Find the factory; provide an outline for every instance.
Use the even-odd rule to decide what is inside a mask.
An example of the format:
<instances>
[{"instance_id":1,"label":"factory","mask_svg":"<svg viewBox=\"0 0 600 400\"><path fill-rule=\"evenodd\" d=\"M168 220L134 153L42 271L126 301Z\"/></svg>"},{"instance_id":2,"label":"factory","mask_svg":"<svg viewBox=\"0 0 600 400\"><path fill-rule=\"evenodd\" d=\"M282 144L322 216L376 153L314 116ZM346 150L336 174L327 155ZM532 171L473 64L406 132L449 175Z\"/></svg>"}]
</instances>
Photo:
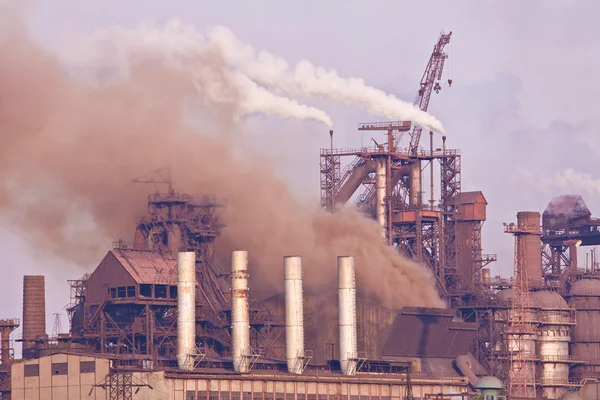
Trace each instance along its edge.
<instances>
[{"instance_id":1,"label":"factory","mask_svg":"<svg viewBox=\"0 0 600 400\"><path fill-rule=\"evenodd\" d=\"M482 191L461 191L461 152L448 147L445 135L438 144L430 131L428 150L419 146L423 128L406 121L360 123L357 130L385 132L386 142L352 149L334 149L334 132L330 130L331 146L320 151L321 213L336 213L349 204L377 223L380 241L429 270L444 307L390 307L361 291L355 254L336 254L336 285L315 290L305 286L305 254L281 255L282 292L256 301L248 276L253 274L252 254L242 248L231 252L227 266L217 260L215 249L222 231L221 213L228 201L212 194L192 195L174 190L169 173L155 172L166 179L168 190L149 194L147 214L137 219L132 241L117 240L91 273L70 280L69 333L48 336L46 325L46 277L26 275L23 280L23 318L1 318L0 391L1 399L35 399L316 400L537 399L600 399L600 267L592 250L591 262L583 264L577 257L578 247L600 245L600 219L594 218L580 195L554 197L544 212L520 211L515 222L505 223L504 232L514 238L514 272L511 280L492 276L489 266L498 257L483 252L481 235L488 204ZM432 93L441 91L440 82L451 34L442 33L435 45L418 90L415 106L426 112ZM22 359L14 358L14 342L22 345ZM17 327L22 327L22 337L10 338ZM158 182L153 175L135 180ZM400 146L408 137L408 147Z\"/></svg>"}]
</instances>

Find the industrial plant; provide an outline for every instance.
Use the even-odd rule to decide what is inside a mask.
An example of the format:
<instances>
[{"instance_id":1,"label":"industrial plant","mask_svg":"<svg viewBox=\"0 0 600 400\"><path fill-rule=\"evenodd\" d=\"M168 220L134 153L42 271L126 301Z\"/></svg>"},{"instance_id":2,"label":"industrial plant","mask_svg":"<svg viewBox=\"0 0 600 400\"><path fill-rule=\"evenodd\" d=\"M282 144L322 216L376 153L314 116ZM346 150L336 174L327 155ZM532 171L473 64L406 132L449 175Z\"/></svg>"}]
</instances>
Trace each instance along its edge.
<instances>
[{"instance_id":1,"label":"industrial plant","mask_svg":"<svg viewBox=\"0 0 600 400\"><path fill-rule=\"evenodd\" d=\"M428 145L421 147L422 127L405 121L359 123L358 130L384 132L385 142L352 149L334 148L334 131L330 131L331 146L320 151L321 213L337 213L350 205L378 223L381 242L429 270L445 308L417 307L392 308L361 292L356 254L340 254L330 268L337 270L337 285L313 290L305 286L304 254L282 254L283 292L256 301L248 277L253 274L252 253L242 248L231 252L228 266L218 261L214 251L224 227L221 218L228 201L212 194L192 195L174 190L168 170L159 170L135 181L166 183L168 189L148 195L148 214L137 219L132 241L117 240L92 272L70 280L69 333L47 334L44 275L23 277L23 317L0 319L1 348L0 387L1 399L167 399L190 400L413 400L422 399L600 399L600 265L591 251L591 262L578 260L577 248L600 245L600 219L594 218L580 195L566 195L551 199L543 214L525 210L503 226L508 240L514 240L514 274L509 280L491 274L489 267L498 257L483 252L482 233L488 203L482 191L461 191L461 151L448 147L448 139L427 131ZM426 112L432 95L443 89L441 79L451 34L442 33L435 45L419 86L414 106ZM14 357L15 345L22 346L22 360ZM22 337L12 334L20 326Z\"/></svg>"}]
</instances>

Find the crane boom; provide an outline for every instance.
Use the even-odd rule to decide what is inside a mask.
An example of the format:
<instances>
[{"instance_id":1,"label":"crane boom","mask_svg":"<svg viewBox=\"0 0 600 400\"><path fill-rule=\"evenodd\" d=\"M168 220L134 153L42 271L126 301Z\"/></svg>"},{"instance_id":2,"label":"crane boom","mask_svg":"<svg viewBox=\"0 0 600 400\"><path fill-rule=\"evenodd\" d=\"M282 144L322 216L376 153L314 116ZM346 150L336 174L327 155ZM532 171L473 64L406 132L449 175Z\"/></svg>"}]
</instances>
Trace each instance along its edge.
<instances>
[{"instance_id":1,"label":"crane boom","mask_svg":"<svg viewBox=\"0 0 600 400\"><path fill-rule=\"evenodd\" d=\"M445 61L448 56L444 51L445 46L450 42L452 31L447 34L442 32L439 39L434 48L426 68L421 79L419 91L413 103L423 111L427 111L432 91L438 93L442 89L438 82L441 78ZM414 126L413 130L410 134L409 154L416 155L422 130L421 126ZM451 85L451 80L448 81Z\"/></svg>"}]
</instances>

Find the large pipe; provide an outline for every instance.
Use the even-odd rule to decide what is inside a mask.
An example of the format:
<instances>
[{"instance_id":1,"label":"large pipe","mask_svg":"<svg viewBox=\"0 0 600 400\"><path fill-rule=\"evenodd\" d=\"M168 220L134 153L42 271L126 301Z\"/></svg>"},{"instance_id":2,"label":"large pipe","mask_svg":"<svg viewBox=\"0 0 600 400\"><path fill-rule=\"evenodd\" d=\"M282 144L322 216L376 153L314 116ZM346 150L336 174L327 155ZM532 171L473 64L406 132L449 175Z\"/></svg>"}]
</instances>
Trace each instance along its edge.
<instances>
[{"instance_id":1,"label":"large pipe","mask_svg":"<svg viewBox=\"0 0 600 400\"><path fill-rule=\"evenodd\" d=\"M35 357L36 340L46 334L45 292L45 280L44 276L38 275L36 276L24 276L23 283L23 304L22 353L23 358L31 358Z\"/></svg>"},{"instance_id":2,"label":"large pipe","mask_svg":"<svg viewBox=\"0 0 600 400\"><path fill-rule=\"evenodd\" d=\"M385 241L386 238L386 199L386 160L382 158L377 159L376 174L376 220L382 227L381 233Z\"/></svg>"},{"instance_id":3,"label":"large pipe","mask_svg":"<svg viewBox=\"0 0 600 400\"><path fill-rule=\"evenodd\" d=\"M179 252L177 260L177 296L178 300L177 311L177 357L178 365L181 370L193 370L194 363L192 356L196 353L195 340L195 287L196 283L195 272L195 252Z\"/></svg>"},{"instance_id":4,"label":"large pipe","mask_svg":"<svg viewBox=\"0 0 600 400\"><path fill-rule=\"evenodd\" d=\"M303 314L303 293L302 270L302 261L300 256L289 256L284 258L285 299L286 313L286 355L288 372L295 374L302 374L304 367L304 337Z\"/></svg>"},{"instance_id":5,"label":"large pipe","mask_svg":"<svg viewBox=\"0 0 600 400\"><path fill-rule=\"evenodd\" d=\"M249 311L248 294L248 251L233 251L231 258L231 268L232 310L231 316L232 324L232 349L233 367L236 372L245 373L249 372L250 338Z\"/></svg>"},{"instance_id":6,"label":"large pipe","mask_svg":"<svg viewBox=\"0 0 600 400\"><path fill-rule=\"evenodd\" d=\"M339 341L340 357L339 359L342 373L346 375L355 375L357 366L357 336L356 313L356 297L355 274L355 262L353 256L341 256L337 258L338 268L338 292L339 314Z\"/></svg>"},{"instance_id":7,"label":"large pipe","mask_svg":"<svg viewBox=\"0 0 600 400\"><path fill-rule=\"evenodd\" d=\"M410 191L409 204L415 206L420 205L422 200L421 197L422 186L421 181L421 161L416 159L411 166L410 173Z\"/></svg>"}]
</instances>

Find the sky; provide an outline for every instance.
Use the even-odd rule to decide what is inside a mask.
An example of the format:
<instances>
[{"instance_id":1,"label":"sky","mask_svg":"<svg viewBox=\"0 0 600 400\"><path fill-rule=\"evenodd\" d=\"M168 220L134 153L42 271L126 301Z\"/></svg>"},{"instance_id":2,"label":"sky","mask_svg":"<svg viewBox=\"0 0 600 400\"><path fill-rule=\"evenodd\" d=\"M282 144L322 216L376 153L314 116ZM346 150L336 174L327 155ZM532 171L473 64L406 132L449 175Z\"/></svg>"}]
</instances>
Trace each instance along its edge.
<instances>
[{"instance_id":1,"label":"sky","mask_svg":"<svg viewBox=\"0 0 600 400\"><path fill-rule=\"evenodd\" d=\"M163 23L175 17L202 30L214 25L224 25L253 46L281 56L293 63L306 59L315 64L336 69L342 77L360 76L369 84L412 102L422 73L441 30L453 32L444 79L452 77L453 85L431 99L429 111L444 123L449 147L462 149L462 191L482 190L488 202L488 219L483 228L484 253L498 253L498 262L492 266L492 275L511 275L513 240L502 232L502 222L514 222L518 210L543 211L553 195L581 194L594 214L600 213L600 174L594 164L600 150L597 131L600 83L600 47L594 29L600 3L585 0L453 2L415 1L274 1L182 1L135 0L121 1L39 0L32 2L27 19L33 34L50 49L58 49L74 37L115 25L132 27L145 20ZM265 152L276 163L277 173L289 181L299 199L317 202L319 191L319 148L328 147L328 132L318 124L289 122L274 118L253 118L245 122L254 128L248 145ZM68 325L63 306L69 302L67 279L76 279L94 267L69 265L51 257L34 257L25 237L14 236L9 225L0 226L0 249L6 254L3 279L8 289L2 297L19 300L0 302L0 312L3 317L21 316L22 274L46 274L48 329L51 333L55 313L62 313L63 330ZM358 147L369 139L356 130L357 123L378 120L359 109L321 101L313 103L333 116L336 147Z\"/></svg>"}]
</instances>

